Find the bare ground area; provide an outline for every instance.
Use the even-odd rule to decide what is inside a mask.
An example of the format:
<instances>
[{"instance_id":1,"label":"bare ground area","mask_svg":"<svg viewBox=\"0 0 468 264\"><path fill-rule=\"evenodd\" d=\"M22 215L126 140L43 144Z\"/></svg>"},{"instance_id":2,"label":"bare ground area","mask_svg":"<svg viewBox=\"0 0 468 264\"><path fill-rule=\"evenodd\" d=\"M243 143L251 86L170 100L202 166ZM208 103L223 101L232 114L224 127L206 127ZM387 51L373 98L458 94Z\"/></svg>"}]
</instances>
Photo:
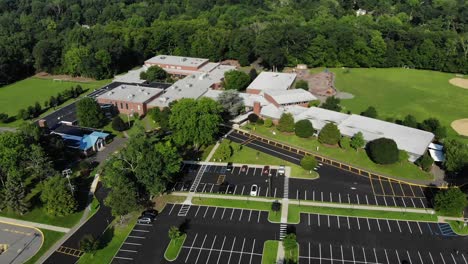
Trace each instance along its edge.
<instances>
[{"instance_id":1,"label":"bare ground area","mask_svg":"<svg viewBox=\"0 0 468 264\"><path fill-rule=\"evenodd\" d=\"M468 79L460 78L456 77L458 78L453 78L449 80L449 83L453 85L457 86L461 88L468 89Z\"/></svg>"},{"instance_id":2,"label":"bare ground area","mask_svg":"<svg viewBox=\"0 0 468 264\"><path fill-rule=\"evenodd\" d=\"M33 76L37 78L48 79L59 80L64 81L83 82L91 82L96 80L92 78L80 77L75 77L68 75L55 75L44 72L40 72Z\"/></svg>"},{"instance_id":3,"label":"bare ground area","mask_svg":"<svg viewBox=\"0 0 468 264\"><path fill-rule=\"evenodd\" d=\"M468 136L468 118L464 118L466 119L462 119L456 120L451 123L451 127L459 134L464 136Z\"/></svg>"}]
</instances>

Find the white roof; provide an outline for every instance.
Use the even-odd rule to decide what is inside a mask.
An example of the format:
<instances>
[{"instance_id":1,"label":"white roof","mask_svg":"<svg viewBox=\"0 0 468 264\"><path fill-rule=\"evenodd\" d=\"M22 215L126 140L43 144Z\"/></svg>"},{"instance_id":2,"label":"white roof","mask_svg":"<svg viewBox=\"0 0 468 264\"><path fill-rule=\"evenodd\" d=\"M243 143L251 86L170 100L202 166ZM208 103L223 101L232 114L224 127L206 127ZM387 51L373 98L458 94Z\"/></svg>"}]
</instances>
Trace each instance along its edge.
<instances>
[{"instance_id":1,"label":"white roof","mask_svg":"<svg viewBox=\"0 0 468 264\"><path fill-rule=\"evenodd\" d=\"M309 92L302 89L294 89L290 90L268 90L264 92L269 95L280 105L289 104L301 102L306 102L314 100L317 100L317 98Z\"/></svg>"},{"instance_id":2,"label":"white roof","mask_svg":"<svg viewBox=\"0 0 468 264\"><path fill-rule=\"evenodd\" d=\"M262 96L257 94L239 93L239 94L240 97L243 98L244 104L247 107L253 107L254 102L260 102L261 105L264 106L270 103ZM216 100L217 100L218 96L224 91L222 90L216 90L210 89L202 96L207 97Z\"/></svg>"},{"instance_id":3,"label":"white roof","mask_svg":"<svg viewBox=\"0 0 468 264\"><path fill-rule=\"evenodd\" d=\"M164 107L168 106L170 102L178 100L182 98L190 98L197 99L208 91L213 84L220 83L224 77L225 72L233 69L233 66L219 65L208 73L203 73L201 72L193 74L177 81L173 85L166 89L164 94L155 99L148 104L150 106Z\"/></svg>"},{"instance_id":4,"label":"white roof","mask_svg":"<svg viewBox=\"0 0 468 264\"><path fill-rule=\"evenodd\" d=\"M146 71L148 68L145 66L144 66L140 68L135 70L131 70L124 74L119 75L115 76L113 81L116 82L135 83L144 83L145 81L146 80L140 79L140 73Z\"/></svg>"},{"instance_id":5,"label":"white roof","mask_svg":"<svg viewBox=\"0 0 468 264\"><path fill-rule=\"evenodd\" d=\"M143 103L156 96L164 90L157 88L151 88L134 85L130 85L124 84L126 85L121 85L99 96L98 95L98 99L104 99L120 101L125 101L139 103Z\"/></svg>"},{"instance_id":6,"label":"white roof","mask_svg":"<svg viewBox=\"0 0 468 264\"><path fill-rule=\"evenodd\" d=\"M389 138L395 141L399 149L422 156L425 152L428 146L432 141L434 137L432 133L425 131L404 126L380 120L353 114L341 122L338 126L342 134L350 137L358 132L362 132L365 140L370 141L379 138Z\"/></svg>"},{"instance_id":7,"label":"white roof","mask_svg":"<svg viewBox=\"0 0 468 264\"><path fill-rule=\"evenodd\" d=\"M270 118L275 119L280 119L281 116L284 112L285 111L281 108L276 107L274 104L270 104L262 108L260 114L261 116Z\"/></svg>"},{"instance_id":8,"label":"white roof","mask_svg":"<svg viewBox=\"0 0 468 264\"><path fill-rule=\"evenodd\" d=\"M332 111L326 109L314 107L310 107L305 111L299 114L294 116L296 122L300 120L306 119L310 120L314 128L314 129L321 130L326 124L331 122L337 125L341 123L344 120L350 116L343 113Z\"/></svg>"},{"instance_id":9,"label":"white roof","mask_svg":"<svg viewBox=\"0 0 468 264\"><path fill-rule=\"evenodd\" d=\"M187 57L178 56L166 55L158 55L156 56L151 58L144 62L146 63L159 65L160 64L166 64L183 67L194 67L198 68L205 63L208 62L208 59L199 58Z\"/></svg>"},{"instance_id":10,"label":"white roof","mask_svg":"<svg viewBox=\"0 0 468 264\"><path fill-rule=\"evenodd\" d=\"M252 89L264 91L269 90L286 90L290 88L296 77L296 74L292 73L267 72L266 72L261 72L257 77L246 89Z\"/></svg>"}]
</instances>

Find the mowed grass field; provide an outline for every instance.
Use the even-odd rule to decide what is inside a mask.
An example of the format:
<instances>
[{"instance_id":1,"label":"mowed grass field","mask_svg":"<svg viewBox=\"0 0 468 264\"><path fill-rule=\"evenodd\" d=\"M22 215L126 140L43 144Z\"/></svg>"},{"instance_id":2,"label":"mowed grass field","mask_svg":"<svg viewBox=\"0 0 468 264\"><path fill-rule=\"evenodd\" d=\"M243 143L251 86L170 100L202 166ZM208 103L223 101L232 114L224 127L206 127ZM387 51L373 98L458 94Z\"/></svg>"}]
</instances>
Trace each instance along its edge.
<instances>
[{"instance_id":1,"label":"mowed grass field","mask_svg":"<svg viewBox=\"0 0 468 264\"><path fill-rule=\"evenodd\" d=\"M11 116L15 116L20 109L33 105L36 101L40 103L43 108L44 106L44 102L50 98L50 96L56 96L58 93L77 85L81 85L84 90L88 89L88 92L101 87L111 81L106 80L91 82L84 82L54 81L50 79L42 79L34 77L31 77L0 88L0 113L5 113Z\"/></svg>"},{"instance_id":2,"label":"mowed grass field","mask_svg":"<svg viewBox=\"0 0 468 264\"><path fill-rule=\"evenodd\" d=\"M468 118L468 90L451 85L448 81L456 74L431 71L396 68L378 69L349 69L349 73L340 68L329 69L336 74L335 85L338 90L351 93L356 97L352 99L342 100L341 105L345 108L342 112L349 110L353 113L359 114L369 106L376 107L380 119L390 118L402 119L408 114L414 115L420 122L427 118L434 117L440 120L443 125L447 127L448 136L461 138L450 126L452 121L463 118ZM464 141L468 142L465 137Z\"/></svg>"}]
</instances>

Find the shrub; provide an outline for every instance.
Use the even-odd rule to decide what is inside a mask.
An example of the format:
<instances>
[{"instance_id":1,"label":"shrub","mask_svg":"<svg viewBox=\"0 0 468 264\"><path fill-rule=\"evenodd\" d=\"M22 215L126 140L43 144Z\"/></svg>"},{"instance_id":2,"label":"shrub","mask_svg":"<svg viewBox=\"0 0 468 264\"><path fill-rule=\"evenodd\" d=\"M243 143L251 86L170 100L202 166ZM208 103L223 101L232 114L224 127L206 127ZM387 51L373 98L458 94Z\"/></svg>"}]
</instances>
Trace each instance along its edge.
<instances>
[{"instance_id":1,"label":"shrub","mask_svg":"<svg viewBox=\"0 0 468 264\"><path fill-rule=\"evenodd\" d=\"M351 137L350 146L353 148L357 150L358 149L364 147L365 143L365 141L362 132L357 132L359 133L354 134L352 138Z\"/></svg>"},{"instance_id":2,"label":"shrub","mask_svg":"<svg viewBox=\"0 0 468 264\"><path fill-rule=\"evenodd\" d=\"M307 138L313 135L314 131L312 124L309 120L301 120L295 123L295 134L299 137L303 138Z\"/></svg>"},{"instance_id":3,"label":"shrub","mask_svg":"<svg viewBox=\"0 0 468 264\"><path fill-rule=\"evenodd\" d=\"M264 120L260 118L259 118L256 123L259 125L263 125L264 124Z\"/></svg>"},{"instance_id":4,"label":"shrub","mask_svg":"<svg viewBox=\"0 0 468 264\"><path fill-rule=\"evenodd\" d=\"M7 122L9 118L8 114L2 113L0 113L0 123L5 123Z\"/></svg>"},{"instance_id":5,"label":"shrub","mask_svg":"<svg viewBox=\"0 0 468 264\"><path fill-rule=\"evenodd\" d=\"M307 155L303 157L300 162L302 168L306 170L310 170L314 169L317 165L317 163L316 159L312 156Z\"/></svg>"},{"instance_id":6,"label":"shrub","mask_svg":"<svg viewBox=\"0 0 468 264\"><path fill-rule=\"evenodd\" d=\"M348 137L343 136L343 138L342 136L339 142L339 144L341 148L346 150L350 149L350 138Z\"/></svg>"},{"instance_id":7,"label":"shrub","mask_svg":"<svg viewBox=\"0 0 468 264\"><path fill-rule=\"evenodd\" d=\"M268 127L272 127L273 126L273 122L272 119L268 118L267 117L264 121L264 126L270 128Z\"/></svg>"},{"instance_id":8,"label":"shrub","mask_svg":"<svg viewBox=\"0 0 468 264\"><path fill-rule=\"evenodd\" d=\"M318 137L318 141L323 144L336 145L339 141L341 137L340 131L336 125L332 123L327 123L322 129L319 134Z\"/></svg>"},{"instance_id":9,"label":"shrub","mask_svg":"<svg viewBox=\"0 0 468 264\"><path fill-rule=\"evenodd\" d=\"M321 101L319 100L311 100L313 101L309 101L308 106L309 107L318 107L320 105Z\"/></svg>"},{"instance_id":10,"label":"shrub","mask_svg":"<svg viewBox=\"0 0 468 264\"><path fill-rule=\"evenodd\" d=\"M298 80L295 85L295 88L298 89L302 89L308 91L309 89L309 85L307 81L303 80Z\"/></svg>"},{"instance_id":11,"label":"shrub","mask_svg":"<svg viewBox=\"0 0 468 264\"><path fill-rule=\"evenodd\" d=\"M122 119L120 116L117 116L113 118L112 123L112 128L115 130L120 132L125 130L127 129L127 125L126 124Z\"/></svg>"},{"instance_id":12,"label":"shrub","mask_svg":"<svg viewBox=\"0 0 468 264\"><path fill-rule=\"evenodd\" d=\"M378 114L377 113L377 109L376 111L375 107L371 106L369 107L364 111L360 113L362 114L360 115L365 116L371 118L377 118Z\"/></svg>"},{"instance_id":13,"label":"shrub","mask_svg":"<svg viewBox=\"0 0 468 264\"><path fill-rule=\"evenodd\" d=\"M467 205L467 197L458 187L454 187L446 190L442 190L437 193L435 197L434 203L434 207L436 211L438 211L441 215L450 216L461 216L464 209Z\"/></svg>"},{"instance_id":14,"label":"shrub","mask_svg":"<svg viewBox=\"0 0 468 264\"><path fill-rule=\"evenodd\" d=\"M278 124L278 130L282 132L293 132L294 130L294 119L291 113L283 113L281 117Z\"/></svg>"},{"instance_id":15,"label":"shrub","mask_svg":"<svg viewBox=\"0 0 468 264\"><path fill-rule=\"evenodd\" d=\"M322 108L338 112L340 112L342 108L341 109L340 103L340 99L333 96L332 97L328 97L325 102L321 105L321 109Z\"/></svg>"},{"instance_id":16,"label":"shrub","mask_svg":"<svg viewBox=\"0 0 468 264\"><path fill-rule=\"evenodd\" d=\"M421 167L424 171L430 171L432 167L432 165L434 161L430 155L426 152L425 154L421 156L417 161L416 159L416 164Z\"/></svg>"},{"instance_id":17,"label":"shrub","mask_svg":"<svg viewBox=\"0 0 468 264\"><path fill-rule=\"evenodd\" d=\"M253 113L249 115L248 118L249 122L252 123L256 123L259 118L258 115L257 115Z\"/></svg>"},{"instance_id":18,"label":"shrub","mask_svg":"<svg viewBox=\"0 0 468 264\"><path fill-rule=\"evenodd\" d=\"M399 151L396 144L394 140L386 138L378 138L378 139L371 141L367 144L367 148L369 157L377 164L392 164L398 161L399 157Z\"/></svg>"}]
</instances>

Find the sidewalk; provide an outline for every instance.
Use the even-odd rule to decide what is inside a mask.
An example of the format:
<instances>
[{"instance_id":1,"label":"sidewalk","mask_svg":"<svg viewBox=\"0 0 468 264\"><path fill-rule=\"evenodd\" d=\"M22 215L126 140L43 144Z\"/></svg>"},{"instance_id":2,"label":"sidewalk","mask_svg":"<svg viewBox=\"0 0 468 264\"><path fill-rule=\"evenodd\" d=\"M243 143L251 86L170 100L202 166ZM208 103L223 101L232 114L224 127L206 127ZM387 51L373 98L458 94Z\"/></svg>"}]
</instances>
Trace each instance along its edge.
<instances>
[{"instance_id":1,"label":"sidewalk","mask_svg":"<svg viewBox=\"0 0 468 264\"><path fill-rule=\"evenodd\" d=\"M28 226L32 226L37 228L50 230L64 233L68 233L70 230L70 228L68 228L56 226L45 224L27 221L20 220L11 218L1 217L0 218L0 222L17 224L19 225Z\"/></svg>"}]
</instances>

